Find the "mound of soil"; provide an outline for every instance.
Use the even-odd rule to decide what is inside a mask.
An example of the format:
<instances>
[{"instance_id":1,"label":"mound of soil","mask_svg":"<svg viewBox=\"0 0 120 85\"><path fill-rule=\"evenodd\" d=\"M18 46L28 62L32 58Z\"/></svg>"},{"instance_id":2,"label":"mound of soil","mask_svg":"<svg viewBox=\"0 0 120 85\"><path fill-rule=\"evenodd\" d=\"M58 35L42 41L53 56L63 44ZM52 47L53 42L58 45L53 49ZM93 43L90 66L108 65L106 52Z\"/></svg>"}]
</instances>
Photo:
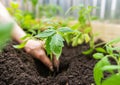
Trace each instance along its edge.
<instances>
[{"instance_id":1,"label":"mound of soil","mask_svg":"<svg viewBox=\"0 0 120 85\"><path fill-rule=\"evenodd\" d=\"M18 44L14 41L13 41L8 45L6 47L0 55L0 85L91 85L91 83L94 83L93 76L93 68L96 62L91 56L92 55L86 56L81 53L88 48L88 45L86 44L80 45L74 48L65 44L65 47L63 48L63 52L60 58L60 67L59 72L57 72L51 73L39 60L35 59L30 55L28 54L23 50L22 49L20 50L13 48L12 44L13 45Z\"/></svg>"}]
</instances>

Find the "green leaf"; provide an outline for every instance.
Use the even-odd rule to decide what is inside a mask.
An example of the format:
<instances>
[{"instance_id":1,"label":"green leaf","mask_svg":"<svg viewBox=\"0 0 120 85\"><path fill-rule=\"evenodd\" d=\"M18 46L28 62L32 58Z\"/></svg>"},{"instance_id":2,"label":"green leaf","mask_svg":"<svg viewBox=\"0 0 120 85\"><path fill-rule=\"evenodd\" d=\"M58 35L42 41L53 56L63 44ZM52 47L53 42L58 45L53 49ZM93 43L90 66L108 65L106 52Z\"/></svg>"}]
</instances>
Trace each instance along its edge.
<instances>
[{"instance_id":1,"label":"green leaf","mask_svg":"<svg viewBox=\"0 0 120 85\"><path fill-rule=\"evenodd\" d=\"M45 43L46 47L45 48L47 52L48 56L51 52L50 46L51 38L52 37L48 37Z\"/></svg>"},{"instance_id":2,"label":"green leaf","mask_svg":"<svg viewBox=\"0 0 120 85\"><path fill-rule=\"evenodd\" d=\"M71 40L71 33L65 33L64 36L64 38L68 45L70 44Z\"/></svg>"},{"instance_id":3,"label":"green leaf","mask_svg":"<svg viewBox=\"0 0 120 85\"><path fill-rule=\"evenodd\" d=\"M106 49L107 53L112 54L113 54L113 50L111 46L109 45L108 47L106 44Z\"/></svg>"},{"instance_id":4,"label":"green leaf","mask_svg":"<svg viewBox=\"0 0 120 85\"><path fill-rule=\"evenodd\" d=\"M113 75L105 80L103 81L102 85L120 85L120 75L114 74L116 75Z\"/></svg>"},{"instance_id":5,"label":"green leaf","mask_svg":"<svg viewBox=\"0 0 120 85\"><path fill-rule=\"evenodd\" d=\"M119 37L115 39L114 39L106 44L107 45L111 45L116 44L120 42L120 37Z\"/></svg>"},{"instance_id":6,"label":"green leaf","mask_svg":"<svg viewBox=\"0 0 120 85\"><path fill-rule=\"evenodd\" d=\"M87 44L90 40L90 36L88 34L84 34L85 41Z\"/></svg>"},{"instance_id":7,"label":"green leaf","mask_svg":"<svg viewBox=\"0 0 120 85\"><path fill-rule=\"evenodd\" d=\"M107 57L105 57L103 58L98 62L97 63L94 68L93 72L94 78L96 85L101 85L102 81L103 76L104 78L102 68L107 65L110 65L110 62L109 62Z\"/></svg>"},{"instance_id":8,"label":"green leaf","mask_svg":"<svg viewBox=\"0 0 120 85\"><path fill-rule=\"evenodd\" d=\"M78 36L77 36L73 38L72 41L72 45L73 47L78 45L78 38L79 40Z\"/></svg>"},{"instance_id":9,"label":"green leaf","mask_svg":"<svg viewBox=\"0 0 120 85\"><path fill-rule=\"evenodd\" d=\"M120 66L114 65L107 65L109 66L105 66L101 69L104 71L109 70L119 70L120 68Z\"/></svg>"},{"instance_id":10,"label":"green leaf","mask_svg":"<svg viewBox=\"0 0 120 85\"><path fill-rule=\"evenodd\" d=\"M106 53L105 49L101 48L102 47L98 47L94 49L98 52Z\"/></svg>"},{"instance_id":11,"label":"green leaf","mask_svg":"<svg viewBox=\"0 0 120 85\"><path fill-rule=\"evenodd\" d=\"M60 27L62 28L58 28L58 31L63 33L72 32L74 31L70 28L68 27Z\"/></svg>"},{"instance_id":12,"label":"green leaf","mask_svg":"<svg viewBox=\"0 0 120 85\"><path fill-rule=\"evenodd\" d=\"M119 51L120 49L120 47L113 47L112 50L114 50Z\"/></svg>"},{"instance_id":13,"label":"green leaf","mask_svg":"<svg viewBox=\"0 0 120 85\"><path fill-rule=\"evenodd\" d=\"M103 53L95 53L93 56L93 58L98 59L100 59L104 57Z\"/></svg>"},{"instance_id":14,"label":"green leaf","mask_svg":"<svg viewBox=\"0 0 120 85\"><path fill-rule=\"evenodd\" d=\"M50 47L53 54L56 55L56 56L58 60L60 56L62 51L62 47L65 45L63 43L64 39L60 36L62 35L56 34L54 35L53 35L50 43Z\"/></svg>"},{"instance_id":15,"label":"green leaf","mask_svg":"<svg viewBox=\"0 0 120 85\"><path fill-rule=\"evenodd\" d=\"M75 23L77 24L74 24L71 28L74 30L79 28L80 27L80 23Z\"/></svg>"},{"instance_id":16,"label":"green leaf","mask_svg":"<svg viewBox=\"0 0 120 85\"><path fill-rule=\"evenodd\" d=\"M56 31L53 29L48 29L44 31L35 36L35 37L40 38L45 38L53 35L53 33L54 35Z\"/></svg>"},{"instance_id":17,"label":"green leaf","mask_svg":"<svg viewBox=\"0 0 120 85\"><path fill-rule=\"evenodd\" d=\"M90 33L92 30L92 28L90 27L86 27L84 31L86 33Z\"/></svg>"},{"instance_id":18,"label":"green leaf","mask_svg":"<svg viewBox=\"0 0 120 85\"><path fill-rule=\"evenodd\" d=\"M85 41L83 40L85 39L79 38L77 43L80 44L81 44Z\"/></svg>"},{"instance_id":19,"label":"green leaf","mask_svg":"<svg viewBox=\"0 0 120 85\"><path fill-rule=\"evenodd\" d=\"M91 48L87 50L82 52L83 54L88 55L92 53L94 49L92 48Z\"/></svg>"},{"instance_id":20,"label":"green leaf","mask_svg":"<svg viewBox=\"0 0 120 85\"><path fill-rule=\"evenodd\" d=\"M17 49L21 49L24 48L27 42L27 41L24 42L18 45L13 45L13 47Z\"/></svg>"},{"instance_id":21,"label":"green leaf","mask_svg":"<svg viewBox=\"0 0 120 85\"><path fill-rule=\"evenodd\" d=\"M25 35L25 36L20 39L23 40L24 40L32 36L29 34Z\"/></svg>"},{"instance_id":22,"label":"green leaf","mask_svg":"<svg viewBox=\"0 0 120 85\"><path fill-rule=\"evenodd\" d=\"M38 2L38 0L31 0L31 1L34 7L35 5L36 7L36 5Z\"/></svg>"},{"instance_id":23,"label":"green leaf","mask_svg":"<svg viewBox=\"0 0 120 85\"><path fill-rule=\"evenodd\" d=\"M12 23L8 23L6 24L0 23L0 51L2 49L11 38L11 33L13 25Z\"/></svg>"}]
</instances>

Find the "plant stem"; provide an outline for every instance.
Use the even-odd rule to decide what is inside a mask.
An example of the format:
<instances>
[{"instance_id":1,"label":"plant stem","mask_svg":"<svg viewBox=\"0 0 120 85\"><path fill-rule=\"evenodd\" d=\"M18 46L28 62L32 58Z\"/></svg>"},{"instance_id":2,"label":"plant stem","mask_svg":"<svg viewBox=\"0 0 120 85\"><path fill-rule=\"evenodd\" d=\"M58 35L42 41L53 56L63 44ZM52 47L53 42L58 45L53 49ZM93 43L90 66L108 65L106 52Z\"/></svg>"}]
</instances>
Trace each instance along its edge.
<instances>
[{"instance_id":1,"label":"plant stem","mask_svg":"<svg viewBox=\"0 0 120 85\"><path fill-rule=\"evenodd\" d=\"M103 45L107 42L103 42L98 44L97 45L96 43L95 48L99 46Z\"/></svg>"}]
</instances>

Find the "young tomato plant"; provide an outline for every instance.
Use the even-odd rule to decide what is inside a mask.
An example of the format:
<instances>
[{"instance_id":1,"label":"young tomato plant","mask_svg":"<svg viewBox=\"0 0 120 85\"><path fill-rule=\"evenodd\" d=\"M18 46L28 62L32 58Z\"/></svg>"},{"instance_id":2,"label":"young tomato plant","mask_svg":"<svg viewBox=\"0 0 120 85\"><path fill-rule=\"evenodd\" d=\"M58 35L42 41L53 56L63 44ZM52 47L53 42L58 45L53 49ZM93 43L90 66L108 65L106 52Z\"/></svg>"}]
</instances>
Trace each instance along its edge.
<instances>
[{"instance_id":1,"label":"young tomato plant","mask_svg":"<svg viewBox=\"0 0 120 85\"><path fill-rule=\"evenodd\" d=\"M96 85L120 85L120 80L119 82L120 78L120 51L119 53L120 47L112 47L113 44L116 43L120 42L120 38L118 38L114 40L107 43L105 46L106 53L105 54L101 53L96 53L92 56L96 59L100 59L96 64L94 68L93 74L94 72L94 78ZM104 72L106 72L110 73L108 77L104 77ZM112 64L110 60L111 59L113 59L116 64Z\"/></svg>"},{"instance_id":2,"label":"young tomato plant","mask_svg":"<svg viewBox=\"0 0 120 85\"><path fill-rule=\"evenodd\" d=\"M105 50L103 48L99 47L101 45L105 43L103 42L104 43L100 43L96 45L94 43L94 36L95 36L92 32L91 21L97 19L95 16L91 16L90 14L93 9L94 8L96 7L90 6L85 7L84 5L80 5L79 7L75 7L77 6L70 8L72 9L68 9L70 10L73 9L71 10L76 9L80 10L78 12L78 23L74 24L71 28L75 30L80 31L77 35L80 37L78 37L73 39L72 43L74 43L71 45L75 46L79 44L81 44L85 41L87 43L89 43L90 48L87 50L83 52L82 53L86 55L90 54L95 50L99 52L103 52L104 54Z\"/></svg>"},{"instance_id":3,"label":"young tomato plant","mask_svg":"<svg viewBox=\"0 0 120 85\"><path fill-rule=\"evenodd\" d=\"M72 45L73 46L77 46L78 44L82 44L84 42L88 43L88 42L93 40L93 39L92 35L93 37L91 23L90 22L92 19L90 15L91 12L93 8L92 6L85 7L84 5L81 5L79 6L75 7L77 6L72 7L69 9L68 10L66 13L67 13L71 10L78 9L79 10L78 13L78 22L71 27L74 31L75 30L73 37L73 38L74 39L70 40L72 36L69 36L72 34L66 34L66 39L67 43L70 43L71 41Z\"/></svg>"},{"instance_id":4,"label":"young tomato plant","mask_svg":"<svg viewBox=\"0 0 120 85\"><path fill-rule=\"evenodd\" d=\"M58 60L62 52L62 47L64 46L64 42L63 44L64 40L63 36L66 32L67 33L73 32L71 31L73 30L67 27L63 27L56 29L56 30L52 28L50 28L42 32L35 36L37 38L39 38L45 41L45 48L48 55L50 55L51 60L53 57L54 54Z\"/></svg>"}]
</instances>

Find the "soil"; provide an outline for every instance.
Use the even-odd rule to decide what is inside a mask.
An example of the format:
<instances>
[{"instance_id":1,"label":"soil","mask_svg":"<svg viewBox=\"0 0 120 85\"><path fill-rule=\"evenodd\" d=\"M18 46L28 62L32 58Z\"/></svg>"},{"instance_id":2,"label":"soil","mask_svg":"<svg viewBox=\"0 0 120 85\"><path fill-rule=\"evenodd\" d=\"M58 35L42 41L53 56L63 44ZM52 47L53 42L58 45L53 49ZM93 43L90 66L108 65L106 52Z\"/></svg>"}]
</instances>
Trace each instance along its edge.
<instances>
[{"instance_id":1,"label":"soil","mask_svg":"<svg viewBox=\"0 0 120 85\"><path fill-rule=\"evenodd\" d=\"M82 54L82 51L86 50L88 47L88 45L86 44L80 45L74 48L65 44L65 47L63 48L63 52L60 58L60 65L59 72L55 72L53 73L49 71L47 67L44 66L39 60L35 59L30 55L26 53L23 49L20 50L13 48L13 45L18 44L14 41L13 41L6 46L2 53L0 53L0 85L92 85L90 84L94 83L93 74L93 68L96 62L97 61L93 59L91 55L87 56Z\"/></svg>"}]
</instances>

